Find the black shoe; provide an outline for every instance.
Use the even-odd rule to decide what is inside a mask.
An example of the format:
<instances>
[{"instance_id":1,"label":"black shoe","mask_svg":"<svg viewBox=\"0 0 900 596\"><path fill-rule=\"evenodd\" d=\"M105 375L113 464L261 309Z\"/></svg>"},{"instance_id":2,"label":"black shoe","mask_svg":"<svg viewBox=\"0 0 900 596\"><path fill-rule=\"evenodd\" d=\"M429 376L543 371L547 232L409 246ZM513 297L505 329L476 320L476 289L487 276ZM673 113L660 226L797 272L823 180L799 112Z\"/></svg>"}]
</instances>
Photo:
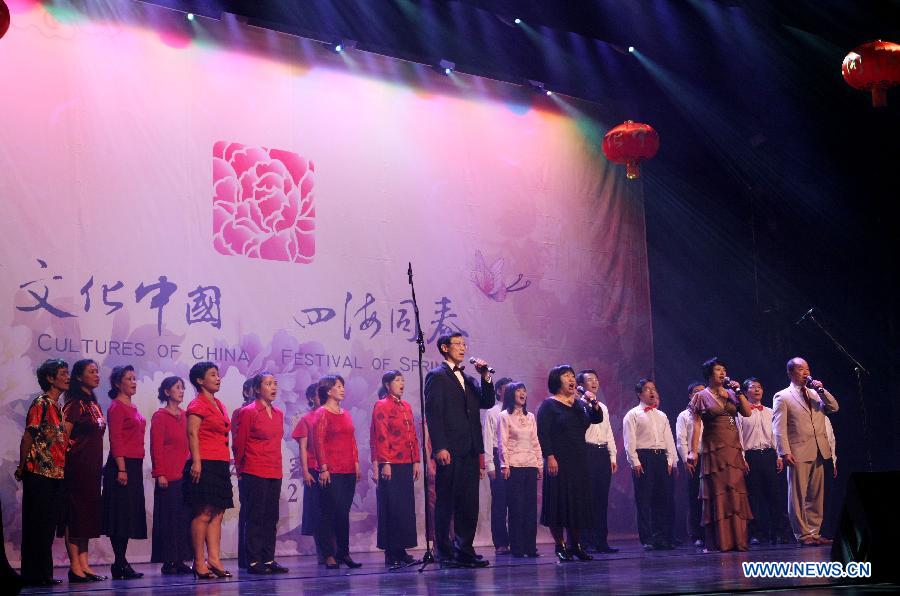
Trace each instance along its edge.
<instances>
[{"instance_id":1,"label":"black shoe","mask_svg":"<svg viewBox=\"0 0 900 596\"><path fill-rule=\"evenodd\" d=\"M170 575L179 574L175 563L164 563L161 567L160 572L164 575Z\"/></svg>"},{"instance_id":2,"label":"black shoe","mask_svg":"<svg viewBox=\"0 0 900 596\"><path fill-rule=\"evenodd\" d=\"M573 560L572 556L564 544L556 544L554 550L554 552L559 561L571 561Z\"/></svg>"},{"instance_id":3,"label":"black shoe","mask_svg":"<svg viewBox=\"0 0 900 596\"><path fill-rule=\"evenodd\" d=\"M654 545L650 544L642 544L642 547L644 551L651 551L655 550L655 549Z\"/></svg>"},{"instance_id":4,"label":"black shoe","mask_svg":"<svg viewBox=\"0 0 900 596\"><path fill-rule=\"evenodd\" d=\"M526 554L522 553L511 553L513 558L526 558L527 556Z\"/></svg>"},{"instance_id":5,"label":"black shoe","mask_svg":"<svg viewBox=\"0 0 900 596\"><path fill-rule=\"evenodd\" d=\"M112 578L116 580L120 579L124 579L128 580L141 578L145 574L134 571L128 562L121 564L115 564L111 565L111 572Z\"/></svg>"},{"instance_id":6,"label":"black shoe","mask_svg":"<svg viewBox=\"0 0 900 596\"><path fill-rule=\"evenodd\" d=\"M272 574L272 570L266 565L262 563L251 563L248 567L247 571L251 574L268 575Z\"/></svg>"},{"instance_id":7,"label":"black shoe","mask_svg":"<svg viewBox=\"0 0 900 596\"><path fill-rule=\"evenodd\" d=\"M270 569L272 573L281 574L288 573L289 569L281 565L274 560L267 563L266 562L266 566Z\"/></svg>"},{"instance_id":8,"label":"black shoe","mask_svg":"<svg viewBox=\"0 0 900 596\"><path fill-rule=\"evenodd\" d=\"M458 564L463 567L472 568L484 568L489 566L489 560L484 559L473 558L471 559L467 559L457 560Z\"/></svg>"},{"instance_id":9,"label":"black shoe","mask_svg":"<svg viewBox=\"0 0 900 596\"><path fill-rule=\"evenodd\" d=\"M608 545L604 545L595 549L594 552L607 554L611 554L618 553L619 549Z\"/></svg>"},{"instance_id":10,"label":"black shoe","mask_svg":"<svg viewBox=\"0 0 900 596\"><path fill-rule=\"evenodd\" d=\"M671 543L660 541L662 542L657 542L653 545L655 550L674 550L675 547Z\"/></svg>"},{"instance_id":11,"label":"black shoe","mask_svg":"<svg viewBox=\"0 0 900 596\"><path fill-rule=\"evenodd\" d=\"M92 581L96 582L103 581L109 579L107 576L104 576L88 572L85 572L85 576Z\"/></svg>"},{"instance_id":12,"label":"black shoe","mask_svg":"<svg viewBox=\"0 0 900 596\"><path fill-rule=\"evenodd\" d=\"M174 564L175 573L182 575L191 575L193 572L192 568L188 566L184 563L179 561Z\"/></svg>"},{"instance_id":13,"label":"black shoe","mask_svg":"<svg viewBox=\"0 0 900 596\"><path fill-rule=\"evenodd\" d=\"M751 538L750 543L750 544L755 546L760 544L760 540L757 537Z\"/></svg>"},{"instance_id":14,"label":"black shoe","mask_svg":"<svg viewBox=\"0 0 900 596\"><path fill-rule=\"evenodd\" d=\"M233 576L228 570L222 569L217 568L211 564L207 562L210 572L214 574L218 578L229 578Z\"/></svg>"},{"instance_id":15,"label":"black shoe","mask_svg":"<svg viewBox=\"0 0 900 596\"><path fill-rule=\"evenodd\" d=\"M419 563L420 561L408 553L404 550L405 551L401 551L401 555L398 560L403 564L408 565Z\"/></svg>"},{"instance_id":16,"label":"black shoe","mask_svg":"<svg viewBox=\"0 0 900 596\"><path fill-rule=\"evenodd\" d=\"M90 583L94 581L91 577L86 576L81 576L77 575L70 569L68 573L68 583Z\"/></svg>"},{"instance_id":17,"label":"black shoe","mask_svg":"<svg viewBox=\"0 0 900 596\"><path fill-rule=\"evenodd\" d=\"M355 561L348 555L346 555L340 559L340 563L342 563L349 568L354 569L359 568L363 565Z\"/></svg>"},{"instance_id":18,"label":"black shoe","mask_svg":"<svg viewBox=\"0 0 900 596\"><path fill-rule=\"evenodd\" d=\"M49 587L58 585L62 583L62 580L54 578L43 578L45 579L23 580L23 585L31 587Z\"/></svg>"},{"instance_id":19,"label":"black shoe","mask_svg":"<svg viewBox=\"0 0 900 596\"><path fill-rule=\"evenodd\" d=\"M196 580L211 580L217 577L213 572L209 571L205 573L200 573L194 568L192 572Z\"/></svg>"},{"instance_id":20,"label":"black shoe","mask_svg":"<svg viewBox=\"0 0 900 596\"><path fill-rule=\"evenodd\" d=\"M570 553L582 561L588 561L593 560L593 556L588 553L584 550L580 544L576 544L568 549Z\"/></svg>"}]
</instances>

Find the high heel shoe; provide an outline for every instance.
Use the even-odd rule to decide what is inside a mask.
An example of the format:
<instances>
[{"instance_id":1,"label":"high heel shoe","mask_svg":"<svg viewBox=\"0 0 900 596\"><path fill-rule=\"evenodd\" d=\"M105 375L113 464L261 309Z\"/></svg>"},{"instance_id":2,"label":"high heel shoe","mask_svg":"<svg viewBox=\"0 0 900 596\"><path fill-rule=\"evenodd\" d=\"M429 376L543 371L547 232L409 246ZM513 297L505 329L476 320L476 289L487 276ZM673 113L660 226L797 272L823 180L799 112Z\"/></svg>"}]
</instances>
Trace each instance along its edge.
<instances>
[{"instance_id":1,"label":"high heel shoe","mask_svg":"<svg viewBox=\"0 0 900 596\"><path fill-rule=\"evenodd\" d=\"M196 580L208 580L215 579L216 575L208 570L206 573L201 573L196 570L197 569L193 567L192 572Z\"/></svg>"},{"instance_id":2,"label":"high heel shoe","mask_svg":"<svg viewBox=\"0 0 900 596\"><path fill-rule=\"evenodd\" d=\"M94 581L94 580L86 575L82 576L77 575L70 569L68 572L68 583L90 583Z\"/></svg>"},{"instance_id":3,"label":"high heel shoe","mask_svg":"<svg viewBox=\"0 0 900 596\"><path fill-rule=\"evenodd\" d=\"M340 559L340 562L347 566L349 568L354 569L362 567L362 563L355 562L348 554Z\"/></svg>"},{"instance_id":4,"label":"high heel shoe","mask_svg":"<svg viewBox=\"0 0 900 596\"><path fill-rule=\"evenodd\" d=\"M207 562L207 564L210 570L216 577L221 578L229 578L233 576L229 571L224 569L220 569L211 564Z\"/></svg>"},{"instance_id":5,"label":"high heel shoe","mask_svg":"<svg viewBox=\"0 0 900 596\"><path fill-rule=\"evenodd\" d=\"M569 553L577 558L582 561L590 561L594 559L594 557L585 551L580 544L576 544L567 550Z\"/></svg>"},{"instance_id":6,"label":"high heel shoe","mask_svg":"<svg viewBox=\"0 0 900 596\"><path fill-rule=\"evenodd\" d=\"M561 561L567 562L573 560L571 555L564 544L556 544L554 550L556 557Z\"/></svg>"}]
</instances>

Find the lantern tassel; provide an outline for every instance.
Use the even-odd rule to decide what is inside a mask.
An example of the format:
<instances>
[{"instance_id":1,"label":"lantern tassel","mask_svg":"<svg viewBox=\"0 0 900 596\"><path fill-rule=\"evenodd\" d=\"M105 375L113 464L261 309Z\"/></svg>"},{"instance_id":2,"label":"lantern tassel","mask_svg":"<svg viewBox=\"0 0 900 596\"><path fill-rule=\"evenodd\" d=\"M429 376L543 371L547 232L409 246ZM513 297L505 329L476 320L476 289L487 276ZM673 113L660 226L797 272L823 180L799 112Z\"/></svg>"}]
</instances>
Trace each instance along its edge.
<instances>
[{"instance_id":1,"label":"lantern tassel","mask_svg":"<svg viewBox=\"0 0 900 596\"><path fill-rule=\"evenodd\" d=\"M873 107L878 108L882 108L887 106L887 89L883 87L875 86L871 90Z\"/></svg>"},{"instance_id":2,"label":"lantern tassel","mask_svg":"<svg viewBox=\"0 0 900 596\"><path fill-rule=\"evenodd\" d=\"M627 179L632 180L638 178L640 175L640 167L639 162L634 161L630 161L626 163L626 175Z\"/></svg>"}]
</instances>

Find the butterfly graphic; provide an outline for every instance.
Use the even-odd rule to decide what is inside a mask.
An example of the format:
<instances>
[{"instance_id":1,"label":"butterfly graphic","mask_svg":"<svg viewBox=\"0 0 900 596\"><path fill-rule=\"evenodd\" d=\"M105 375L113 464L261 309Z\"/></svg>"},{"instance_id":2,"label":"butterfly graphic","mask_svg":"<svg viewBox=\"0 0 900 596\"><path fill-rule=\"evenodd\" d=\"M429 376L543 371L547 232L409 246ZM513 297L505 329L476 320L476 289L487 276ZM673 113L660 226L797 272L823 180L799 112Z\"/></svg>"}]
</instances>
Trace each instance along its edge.
<instances>
[{"instance_id":1,"label":"butterfly graphic","mask_svg":"<svg viewBox=\"0 0 900 596\"><path fill-rule=\"evenodd\" d=\"M471 280L484 295L492 300L499 302L505 301L508 293L524 290L532 284L530 280L523 281L524 275L520 273L512 284L507 285L503 277L504 258L497 258L489 268L480 250L475 251L475 268L471 276Z\"/></svg>"}]
</instances>

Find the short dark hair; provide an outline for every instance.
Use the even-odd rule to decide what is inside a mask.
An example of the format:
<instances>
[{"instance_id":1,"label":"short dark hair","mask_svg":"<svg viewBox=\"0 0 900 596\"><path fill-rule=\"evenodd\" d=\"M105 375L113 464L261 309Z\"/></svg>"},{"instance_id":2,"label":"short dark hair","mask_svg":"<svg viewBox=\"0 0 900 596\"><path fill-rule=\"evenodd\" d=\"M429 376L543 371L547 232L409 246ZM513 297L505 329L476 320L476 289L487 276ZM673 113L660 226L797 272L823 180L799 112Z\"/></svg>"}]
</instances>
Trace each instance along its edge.
<instances>
[{"instance_id":1,"label":"short dark hair","mask_svg":"<svg viewBox=\"0 0 900 596\"><path fill-rule=\"evenodd\" d=\"M127 372L134 372L135 370L132 365L126 365L122 366L115 366L112 370L109 377L110 387L107 393L110 399L115 399L117 396L119 391L118 386L121 382Z\"/></svg>"},{"instance_id":2,"label":"short dark hair","mask_svg":"<svg viewBox=\"0 0 900 596\"><path fill-rule=\"evenodd\" d=\"M96 396L92 390L88 392L84 387L81 378L87 367L92 364L99 367L96 361L92 359L81 359L74 363L71 370L71 375L69 390L66 392L65 403L78 399L87 399L90 401L97 402Z\"/></svg>"},{"instance_id":3,"label":"short dark hair","mask_svg":"<svg viewBox=\"0 0 900 596\"><path fill-rule=\"evenodd\" d=\"M597 370L591 369L583 369L577 373L576 377L576 381L579 385L583 384L584 380L588 374L593 374L598 377L599 381L599 376L596 371Z\"/></svg>"},{"instance_id":4,"label":"short dark hair","mask_svg":"<svg viewBox=\"0 0 900 596\"><path fill-rule=\"evenodd\" d=\"M244 382L242 386L242 395L245 405L246 405L253 401L253 377L248 377Z\"/></svg>"},{"instance_id":5,"label":"short dark hair","mask_svg":"<svg viewBox=\"0 0 900 596\"><path fill-rule=\"evenodd\" d=\"M40 365L36 371L36 375L38 383L42 391L48 391L52 385L50 379L55 377L61 369L68 369L68 363L61 359L47 359Z\"/></svg>"},{"instance_id":6,"label":"short dark hair","mask_svg":"<svg viewBox=\"0 0 900 596\"><path fill-rule=\"evenodd\" d=\"M311 409L315 407L315 402L314 400L318 398L318 394L317 390L318 386L318 382L315 382L308 385L305 391L305 396L307 400L308 406Z\"/></svg>"},{"instance_id":7,"label":"short dark hair","mask_svg":"<svg viewBox=\"0 0 900 596\"><path fill-rule=\"evenodd\" d=\"M727 369L727 366L724 361L720 360L717 356L714 356L702 363L701 367L703 378L708 381L712 374L714 367L718 365L723 367Z\"/></svg>"},{"instance_id":8,"label":"short dark hair","mask_svg":"<svg viewBox=\"0 0 900 596\"><path fill-rule=\"evenodd\" d=\"M744 380L742 384L742 387L744 391L748 390L751 383L759 383L760 387L763 388L761 381L756 377L751 376Z\"/></svg>"},{"instance_id":9,"label":"short dark hair","mask_svg":"<svg viewBox=\"0 0 900 596\"><path fill-rule=\"evenodd\" d=\"M571 373L574 377L575 373L574 369L571 365L565 364L560 364L550 370L548 377L548 389L551 395L555 395L561 390L562 384L561 377L567 372Z\"/></svg>"},{"instance_id":10,"label":"short dark hair","mask_svg":"<svg viewBox=\"0 0 900 596\"><path fill-rule=\"evenodd\" d=\"M172 388L176 384L180 382L183 386L184 384L183 380L178 376L172 376L164 378L158 389L158 400L165 405L169 399L165 392Z\"/></svg>"},{"instance_id":11,"label":"short dark hair","mask_svg":"<svg viewBox=\"0 0 900 596\"><path fill-rule=\"evenodd\" d=\"M636 383L634 388L637 395L641 394L644 388L647 383L653 383L654 381L649 378L640 378Z\"/></svg>"},{"instance_id":12,"label":"short dark hair","mask_svg":"<svg viewBox=\"0 0 900 596\"><path fill-rule=\"evenodd\" d=\"M706 386L706 382L696 381L696 380L689 383L688 388L688 396L691 397L694 393L695 389L699 386Z\"/></svg>"},{"instance_id":13,"label":"short dark hair","mask_svg":"<svg viewBox=\"0 0 900 596\"><path fill-rule=\"evenodd\" d=\"M502 400L504 396L503 393L505 386L514 381L513 379L508 377L502 377L494 383L495 391L495 396L498 401Z\"/></svg>"},{"instance_id":14,"label":"short dark hair","mask_svg":"<svg viewBox=\"0 0 900 596\"><path fill-rule=\"evenodd\" d=\"M384 373L381 380L381 384L378 391L378 397L381 398L385 397L388 393L386 385L392 383L398 376L402 376L401 371L395 370L390 370Z\"/></svg>"},{"instance_id":15,"label":"short dark hair","mask_svg":"<svg viewBox=\"0 0 900 596\"><path fill-rule=\"evenodd\" d=\"M197 380L202 380L210 369L214 369L218 370L218 366L214 363L209 361L204 361L196 363L192 366L189 372L189 381L199 394L200 390L200 386Z\"/></svg>"},{"instance_id":16,"label":"short dark hair","mask_svg":"<svg viewBox=\"0 0 900 596\"><path fill-rule=\"evenodd\" d=\"M440 348L445 345L449 346L453 338L460 337L465 337L463 333L459 332L454 332L449 334L445 334L438 337L437 344L436 344L439 352L441 356L445 356L445 352Z\"/></svg>"},{"instance_id":17,"label":"short dark hair","mask_svg":"<svg viewBox=\"0 0 900 596\"><path fill-rule=\"evenodd\" d=\"M261 388L261 385L265 377L270 376L274 377L273 373L267 370L259 372L250 379L251 383L251 394L255 400L255 395L257 391Z\"/></svg>"},{"instance_id":18,"label":"short dark hair","mask_svg":"<svg viewBox=\"0 0 900 596\"><path fill-rule=\"evenodd\" d=\"M525 383L520 382L509 382L504 390L503 401L501 408L511 414L513 412L515 404L515 394L518 389L526 389ZM527 413L527 398L523 408L523 412Z\"/></svg>"},{"instance_id":19,"label":"short dark hair","mask_svg":"<svg viewBox=\"0 0 900 596\"><path fill-rule=\"evenodd\" d=\"M328 392L336 385L338 381L343 385L347 385L346 384L342 376L336 374L334 375L327 375L322 377L319 381L317 390L320 402L323 406L327 400Z\"/></svg>"}]
</instances>

